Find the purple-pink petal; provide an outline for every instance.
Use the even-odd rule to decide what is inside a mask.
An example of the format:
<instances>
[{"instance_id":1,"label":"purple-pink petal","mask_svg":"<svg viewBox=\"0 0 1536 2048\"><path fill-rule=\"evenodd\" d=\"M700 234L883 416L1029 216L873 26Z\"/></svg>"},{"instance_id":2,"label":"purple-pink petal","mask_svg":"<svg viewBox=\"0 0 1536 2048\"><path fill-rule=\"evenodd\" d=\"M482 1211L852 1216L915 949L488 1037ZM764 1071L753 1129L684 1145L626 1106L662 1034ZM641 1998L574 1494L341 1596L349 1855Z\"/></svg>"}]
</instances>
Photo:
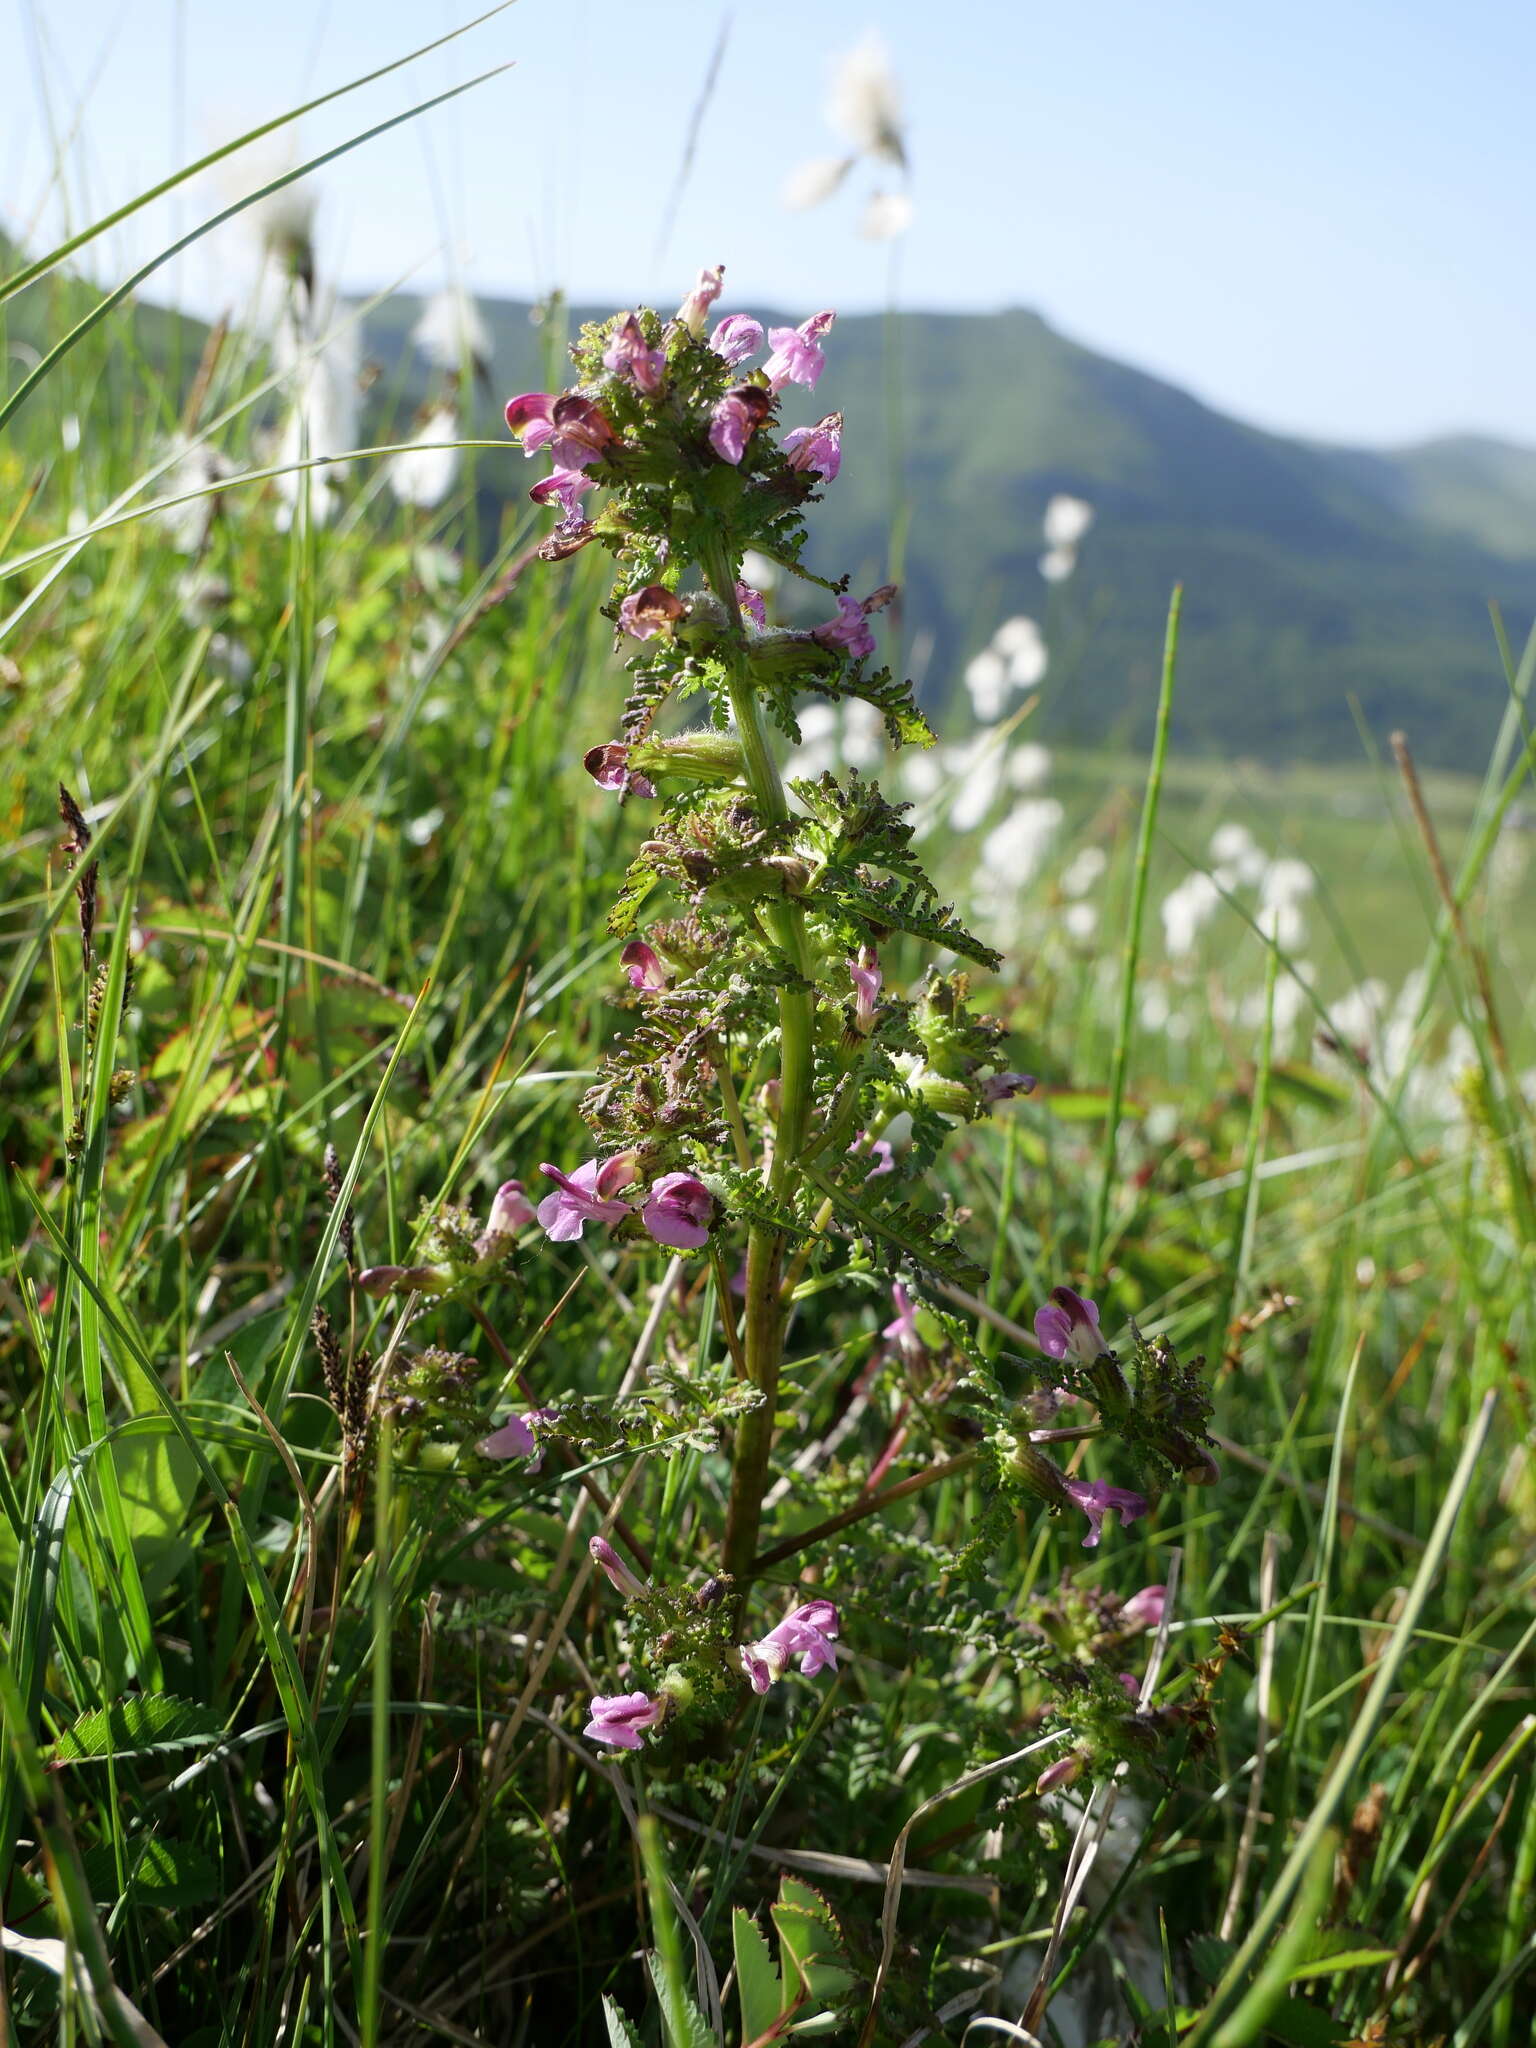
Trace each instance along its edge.
<instances>
[{"instance_id":1,"label":"purple-pink petal","mask_svg":"<svg viewBox=\"0 0 1536 2048\"><path fill-rule=\"evenodd\" d=\"M476 1448L482 1456L493 1459L533 1457L537 1448L534 1434L525 1420L514 1414L492 1433L477 1443Z\"/></svg>"},{"instance_id":2,"label":"purple-pink petal","mask_svg":"<svg viewBox=\"0 0 1536 2048\"><path fill-rule=\"evenodd\" d=\"M632 987L637 990L661 991L667 987L667 977L659 956L645 941L635 940L625 946L620 956L621 964Z\"/></svg>"},{"instance_id":3,"label":"purple-pink petal","mask_svg":"<svg viewBox=\"0 0 1536 2048\"><path fill-rule=\"evenodd\" d=\"M709 1226L714 1210L714 1202L707 1189L695 1176L679 1172L662 1176L654 1185L642 1210L642 1219L648 1231L658 1242L677 1250L699 1250L708 1240Z\"/></svg>"},{"instance_id":4,"label":"purple-pink petal","mask_svg":"<svg viewBox=\"0 0 1536 2048\"><path fill-rule=\"evenodd\" d=\"M1128 1489L1118 1488L1101 1481L1087 1482L1068 1478L1064 1483L1067 1492L1088 1517L1090 1528L1081 1547L1096 1548L1100 1543L1102 1524L1107 1513L1114 1510L1123 1526L1148 1513L1148 1504L1144 1497Z\"/></svg>"},{"instance_id":5,"label":"purple-pink petal","mask_svg":"<svg viewBox=\"0 0 1536 2048\"><path fill-rule=\"evenodd\" d=\"M590 1703L589 1718L583 1732L589 1737L614 1747L637 1751L642 1747L640 1733L657 1725L665 1712L665 1702L651 1698L643 1692L611 1696L593 1696Z\"/></svg>"},{"instance_id":6,"label":"purple-pink petal","mask_svg":"<svg viewBox=\"0 0 1536 2048\"><path fill-rule=\"evenodd\" d=\"M726 317L719 322L710 338L709 346L731 367L736 367L761 346L765 333L760 322L748 315L735 314Z\"/></svg>"},{"instance_id":7,"label":"purple-pink petal","mask_svg":"<svg viewBox=\"0 0 1536 2048\"><path fill-rule=\"evenodd\" d=\"M793 429L784 436L781 446L792 469L817 472L829 483L838 476L841 459L841 414L833 414L817 424Z\"/></svg>"},{"instance_id":8,"label":"purple-pink petal","mask_svg":"<svg viewBox=\"0 0 1536 2048\"><path fill-rule=\"evenodd\" d=\"M861 603L844 594L838 598L839 616L812 629L811 637L819 644L828 648L845 650L852 660L862 659L874 653L876 644Z\"/></svg>"},{"instance_id":9,"label":"purple-pink petal","mask_svg":"<svg viewBox=\"0 0 1536 2048\"><path fill-rule=\"evenodd\" d=\"M738 603L742 611L760 629L766 628L767 620L764 598L760 592L743 582L737 581L735 588Z\"/></svg>"}]
</instances>

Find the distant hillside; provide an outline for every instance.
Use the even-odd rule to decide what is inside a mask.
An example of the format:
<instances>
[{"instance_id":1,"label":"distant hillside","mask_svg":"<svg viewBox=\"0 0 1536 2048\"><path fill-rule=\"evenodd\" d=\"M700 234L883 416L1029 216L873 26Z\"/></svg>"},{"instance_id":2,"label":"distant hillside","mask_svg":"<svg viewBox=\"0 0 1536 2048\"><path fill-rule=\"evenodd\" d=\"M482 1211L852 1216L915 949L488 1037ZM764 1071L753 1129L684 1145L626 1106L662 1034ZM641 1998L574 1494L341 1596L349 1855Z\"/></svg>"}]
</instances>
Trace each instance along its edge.
<instances>
[{"instance_id":1,"label":"distant hillside","mask_svg":"<svg viewBox=\"0 0 1536 2048\"><path fill-rule=\"evenodd\" d=\"M908 515L905 549L906 632L928 702L941 711L966 659L1014 612L1049 620L1056 646L1072 650L1058 691L1046 683L1039 730L1062 737L1143 740L1149 728L1164 611L1174 581L1187 588L1178 723L1182 745L1212 751L1320 759L1359 752L1351 695L1376 731L1406 725L1426 759L1472 769L1482 764L1505 697L1486 610L1496 600L1522 633L1536 602L1536 453L1485 441L1447 440L1391 454L1327 448L1262 432L1223 416L1171 385L1073 344L1031 313L840 318L815 407L794 406L793 417L840 405L847 413L844 468L815 523L818 567L851 567L863 588L887 576L894 479ZM553 340L524 303L488 302L498 390L537 386ZM1061 490L1090 499L1098 515L1072 582L1052 590L1038 574L1042 509ZM418 303L399 298L371 317L367 344L413 395L419 373L401 355ZM502 478L482 477L493 491L523 492L528 472L512 457ZM900 445L887 439L891 411L900 414ZM570 328L608 309L574 309ZM888 372L899 379L900 405L890 406Z\"/></svg>"}]
</instances>

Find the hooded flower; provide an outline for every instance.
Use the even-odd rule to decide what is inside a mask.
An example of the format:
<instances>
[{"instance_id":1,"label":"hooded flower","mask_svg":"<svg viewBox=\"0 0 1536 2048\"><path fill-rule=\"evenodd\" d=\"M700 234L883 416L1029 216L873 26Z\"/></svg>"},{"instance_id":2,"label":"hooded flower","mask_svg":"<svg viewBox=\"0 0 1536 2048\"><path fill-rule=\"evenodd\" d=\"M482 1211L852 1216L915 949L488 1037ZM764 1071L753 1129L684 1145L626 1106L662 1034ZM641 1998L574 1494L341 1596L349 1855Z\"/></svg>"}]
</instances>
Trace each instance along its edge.
<instances>
[{"instance_id":1,"label":"hooded flower","mask_svg":"<svg viewBox=\"0 0 1536 2048\"><path fill-rule=\"evenodd\" d=\"M735 586L736 596L743 615L761 630L766 628L767 622L766 607L761 592L744 582L738 581Z\"/></svg>"},{"instance_id":2,"label":"hooded flower","mask_svg":"<svg viewBox=\"0 0 1536 2048\"><path fill-rule=\"evenodd\" d=\"M859 1034L866 1035L873 1029L876 1008L883 985L883 974L873 949L867 947L862 949L858 959L848 961L849 971L855 987L856 996L854 1025Z\"/></svg>"},{"instance_id":3,"label":"hooded flower","mask_svg":"<svg viewBox=\"0 0 1536 2048\"><path fill-rule=\"evenodd\" d=\"M590 749L583 759L583 765L599 787L645 798L655 797L655 787L647 777L630 769L628 765L629 749L623 742L609 742Z\"/></svg>"},{"instance_id":4,"label":"hooded flower","mask_svg":"<svg viewBox=\"0 0 1536 2048\"><path fill-rule=\"evenodd\" d=\"M502 1183L494 1197L484 1231L475 1241L476 1256L484 1259L497 1249L500 1240L511 1238L517 1231L535 1220L535 1210L525 1193L520 1181L513 1179Z\"/></svg>"},{"instance_id":5,"label":"hooded flower","mask_svg":"<svg viewBox=\"0 0 1536 2048\"><path fill-rule=\"evenodd\" d=\"M1124 1603L1117 1618L1121 1628L1126 1630L1156 1628L1161 1625L1166 1605L1167 1589L1162 1583L1144 1587Z\"/></svg>"},{"instance_id":6,"label":"hooded flower","mask_svg":"<svg viewBox=\"0 0 1536 2048\"><path fill-rule=\"evenodd\" d=\"M875 638L868 625L863 605L852 597L844 595L838 598L839 616L812 629L811 637L820 645L828 648L845 650L851 660L860 660L874 653L876 648Z\"/></svg>"},{"instance_id":7,"label":"hooded flower","mask_svg":"<svg viewBox=\"0 0 1536 2048\"><path fill-rule=\"evenodd\" d=\"M514 1413L490 1435L478 1442L476 1448L483 1457L499 1460L536 1456L537 1446L533 1431L524 1419Z\"/></svg>"},{"instance_id":8,"label":"hooded flower","mask_svg":"<svg viewBox=\"0 0 1536 2048\"><path fill-rule=\"evenodd\" d=\"M800 1656L802 1674L811 1676L836 1666L835 1640L840 1630L840 1618L833 1602L819 1598L796 1608L760 1642L741 1646L738 1654L741 1668L756 1693L763 1693L782 1676L792 1657Z\"/></svg>"},{"instance_id":9,"label":"hooded flower","mask_svg":"<svg viewBox=\"0 0 1536 2048\"><path fill-rule=\"evenodd\" d=\"M707 1242L715 1204L708 1191L695 1176L678 1172L662 1176L653 1186L642 1210L642 1220L653 1238L660 1243L677 1250L697 1250Z\"/></svg>"},{"instance_id":10,"label":"hooded flower","mask_svg":"<svg viewBox=\"0 0 1536 2048\"><path fill-rule=\"evenodd\" d=\"M537 1212L539 1222L553 1242L562 1242L581 1238L586 1222L616 1223L631 1213L628 1204L613 1198L635 1180L637 1171L633 1153L622 1152L604 1161L586 1161L569 1177L547 1162L539 1170L556 1183L557 1191L541 1200Z\"/></svg>"},{"instance_id":11,"label":"hooded flower","mask_svg":"<svg viewBox=\"0 0 1536 2048\"><path fill-rule=\"evenodd\" d=\"M581 496L594 487L594 480L579 469L557 467L529 491L529 498L540 506L552 503L558 503L566 520L575 518Z\"/></svg>"},{"instance_id":12,"label":"hooded flower","mask_svg":"<svg viewBox=\"0 0 1536 2048\"><path fill-rule=\"evenodd\" d=\"M552 461L560 468L577 470L586 468L606 454L616 439L612 426L598 406L572 391L556 396L539 393L522 393L506 403L505 416L509 430L522 441L526 456L547 445Z\"/></svg>"},{"instance_id":13,"label":"hooded flower","mask_svg":"<svg viewBox=\"0 0 1536 2048\"><path fill-rule=\"evenodd\" d=\"M653 397L660 388L666 368L665 350L648 346L639 323L633 313L627 313L618 327L603 354L603 363L610 371L630 379L642 394Z\"/></svg>"},{"instance_id":14,"label":"hooded flower","mask_svg":"<svg viewBox=\"0 0 1536 2048\"><path fill-rule=\"evenodd\" d=\"M894 1282L891 1289L892 1299L897 1311L895 1318L883 1328L881 1334L891 1342L904 1357L914 1358L926 1355L927 1348L922 1339L916 1319L916 1306L900 1282Z\"/></svg>"},{"instance_id":15,"label":"hooded flower","mask_svg":"<svg viewBox=\"0 0 1536 2048\"><path fill-rule=\"evenodd\" d=\"M1035 1318L1035 1336L1046 1356L1088 1365L1094 1363L1108 1348L1103 1339L1096 1304L1064 1286L1052 1290L1050 1304L1037 1311Z\"/></svg>"},{"instance_id":16,"label":"hooded flower","mask_svg":"<svg viewBox=\"0 0 1536 2048\"><path fill-rule=\"evenodd\" d=\"M764 331L760 322L748 315L735 314L726 317L719 322L710 338L710 346L730 367L736 367L760 347L764 338Z\"/></svg>"},{"instance_id":17,"label":"hooded flower","mask_svg":"<svg viewBox=\"0 0 1536 2048\"><path fill-rule=\"evenodd\" d=\"M701 269L694 287L681 304L676 317L679 323L696 336L702 335L708 311L720 296L723 285L723 266Z\"/></svg>"},{"instance_id":18,"label":"hooded flower","mask_svg":"<svg viewBox=\"0 0 1536 2048\"><path fill-rule=\"evenodd\" d=\"M819 344L821 338L831 327L836 317L835 312L828 310L814 314L797 328L775 328L769 330L768 338L772 351L763 366L770 389L777 393L786 383L795 382L813 389L825 366L825 355Z\"/></svg>"},{"instance_id":19,"label":"hooded flower","mask_svg":"<svg viewBox=\"0 0 1536 2048\"><path fill-rule=\"evenodd\" d=\"M719 400L713 410L708 438L711 448L720 459L734 465L741 461L747 443L766 417L770 403L769 395L758 385L748 384L735 387Z\"/></svg>"},{"instance_id":20,"label":"hooded flower","mask_svg":"<svg viewBox=\"0 0 1536 2048\"><path fill-rule=\"evenodd\" d=\"M619 608L619 623L626 632L639 639L646 640L668 629L685 614L686 606L676 594L660 584L649 584L621 600Z\"/></svg>"},{"instance_id":21,"label":"hooded flower","mask_svg":"<svg viewBox=\"0 0 1536 2048\"><path fill-rule=\"evenodd\" d=\"M842 413L835 413L825 417L814 426L793 429L784 436L782 446L792 468L802 471L814 471L830 481L835 479L840 470Z\"/></svg>"},{"instance_id":22,"label":"hooded flower","mask_svg":"<svg viewBox=\"0 0 1536 2048\"><path fill-rule=\"evenodd\" d=\"M641 1733L659 1724L665 1712L665 1702L660 1699L652 1700L644 1691L620 1695L591 1697L589 1719L583 1731L588 1737L613 1747L637 1751L642 1747Z\"/></svg>"},{"instance_id":23,"label":"hooded flower","mask_svg":"<svg viewBox=\"0 0 1536 2048\"><path fill-rule=\"evenodd\" d=\"M1037 1084L1036 1077L1015 1071L1005 1071L985 1077L978 1086L982 1102L992 1105L1018 1095L1031 1093Z\"/></svg>"},{"instance_id":24,"label":"hooded flower","mask_svg":"<svg viewBox=\"0 0 1536 2048\"><path fill-rule=\"evenodd\" d=\"M1144 1497L1133 1491L1112 1486L1102 1481L1087 1482L1070 1478L1065 1481L1066 1491L1087 1516L1090 1525L1089 1534L1084 1537L1082 1547L1095 1548L1099 1546L1103 1521L1108 1512L1115 1510L1123 1526L1147 1514L1148 1504Z\"/></svg>"},{"instance_id":25,"label":"hooded flower","mask_svg":"<svg viewBox=\"0 0 1536 2048\"><path fill-rule=\"evenodd\" d=\"M645 941L637 940L628 943L621 952L620 960L632 988L641 991L657 991L667 988L667 979L660 957Z\"/></svg>"},{"instance_id":26,"label":"hooded flower","mask_svg":"<svg viewBox=\"0 0 1536 2048\"><path fill-rule=\"evenodd\" d=\"M616 1590L626 1599L644 1598L647 1589L607 1540L599 1535L589 1540L589 1554Z\"/></svg>"}]
</instances>

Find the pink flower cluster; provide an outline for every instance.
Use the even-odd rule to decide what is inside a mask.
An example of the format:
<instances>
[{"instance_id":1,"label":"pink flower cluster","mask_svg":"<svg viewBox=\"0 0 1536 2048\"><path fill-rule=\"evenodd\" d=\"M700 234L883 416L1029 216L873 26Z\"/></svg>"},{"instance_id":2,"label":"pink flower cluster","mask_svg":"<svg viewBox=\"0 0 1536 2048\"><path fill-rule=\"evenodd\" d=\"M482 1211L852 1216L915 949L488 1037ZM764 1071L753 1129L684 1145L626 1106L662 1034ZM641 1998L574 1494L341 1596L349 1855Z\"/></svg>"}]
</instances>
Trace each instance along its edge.
<instances>
[{"instance_id":1,"label":"pink flower cluster","mask_svg":"<svg viewBox=\"0 0 1536 2048\"><path fill-rule=\"evenodd\" d=\"M840 1632L840 1616L834 1603L822 1597L796 1607L760 1641L740 1646L734 1654L742 1672L758 1695L764 1693L784 1674L793 1658L799 1657L802 1674L811 1676L836 1667L836 1639ZM665 1686L656 1698L643 1692L591 1697L585 1735L610 1747L639 1751L642 1733L657 1726L667 1713L670 1702ZM602 1538L592 1538L589 1548L595 1560L625 1598L642 1597L646 1590Z\"/></svg>"},{"instance_id":2,"label":"pink flower cluster","mask_svg":"<svg viewBox=\"0 0 1536 2048\"><path fill-rule=\"evenodd\" d=\"M614 1224L632 1214L632 1203L618 1198L639 1178L635 1153L622 1152L602 1161L590 1159L568 1175L550 1163L541 1164L540 1172L556 1183L556 1191L539 1202L536 1218L552 1241L565 1242L581 1238L588 1222ZM701 1181L686 1172L663 1174L650 1188L639 1213L646 1229L657 1242L677 1250L697 1250L707 1243L715 1202Z\"/></svg>"},{"instance_id":3,"label":"pink flower cluster","mask_svg":"<svg viewBox=\"0 0 1536 2048\"><path fill-rule=\"evenodd\" d=\"M809 1677L836 1666L835 1640L840 1630L840 1617L834 1603L822 1597L797 1607L760 1641L741 1646L737 1653L741 1668L756 1693L765 1693L784 1673L793 1657L799 1656L801 1672Z\"/></svg>"}]
</instances>

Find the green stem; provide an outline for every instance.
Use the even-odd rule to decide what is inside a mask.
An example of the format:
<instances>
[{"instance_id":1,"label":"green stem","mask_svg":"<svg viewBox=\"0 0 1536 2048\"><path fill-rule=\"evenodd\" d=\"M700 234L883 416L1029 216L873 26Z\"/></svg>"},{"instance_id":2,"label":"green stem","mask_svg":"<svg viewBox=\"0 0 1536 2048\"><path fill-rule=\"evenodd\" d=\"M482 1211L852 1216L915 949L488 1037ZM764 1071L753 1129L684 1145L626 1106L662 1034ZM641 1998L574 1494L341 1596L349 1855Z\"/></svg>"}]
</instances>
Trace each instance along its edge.
<instances>
[{"instance_id":1,"label":"green stem","mask_svg":"<svg viewBox=\"0 0 1536 2048\"><path fill-rule=\"evenodd\" d=\"M786 1320L781 1284L785 1247L785 1233L759 1224L749 1232L743 1341L747 1376L764 1398L738 1428L723 1557L724 1568L741 1580L750 1576L757 1547L771 1452ZM772 1160L766 1175L769 1192L781 1203L792 1195L797 1164L808 1134L812 1106L814 1009L810 987L810 961L802 909L789 899L765 906L764 919L772 940L801 984L780 992L780 1098ZM744 655L746 641L731 564L723 549L703 561L706 577L732 625L733 649L729 693L754 804L764 825L780 824L790 816L784 788L770 749Z\"/></svg>"}]
</instances>

